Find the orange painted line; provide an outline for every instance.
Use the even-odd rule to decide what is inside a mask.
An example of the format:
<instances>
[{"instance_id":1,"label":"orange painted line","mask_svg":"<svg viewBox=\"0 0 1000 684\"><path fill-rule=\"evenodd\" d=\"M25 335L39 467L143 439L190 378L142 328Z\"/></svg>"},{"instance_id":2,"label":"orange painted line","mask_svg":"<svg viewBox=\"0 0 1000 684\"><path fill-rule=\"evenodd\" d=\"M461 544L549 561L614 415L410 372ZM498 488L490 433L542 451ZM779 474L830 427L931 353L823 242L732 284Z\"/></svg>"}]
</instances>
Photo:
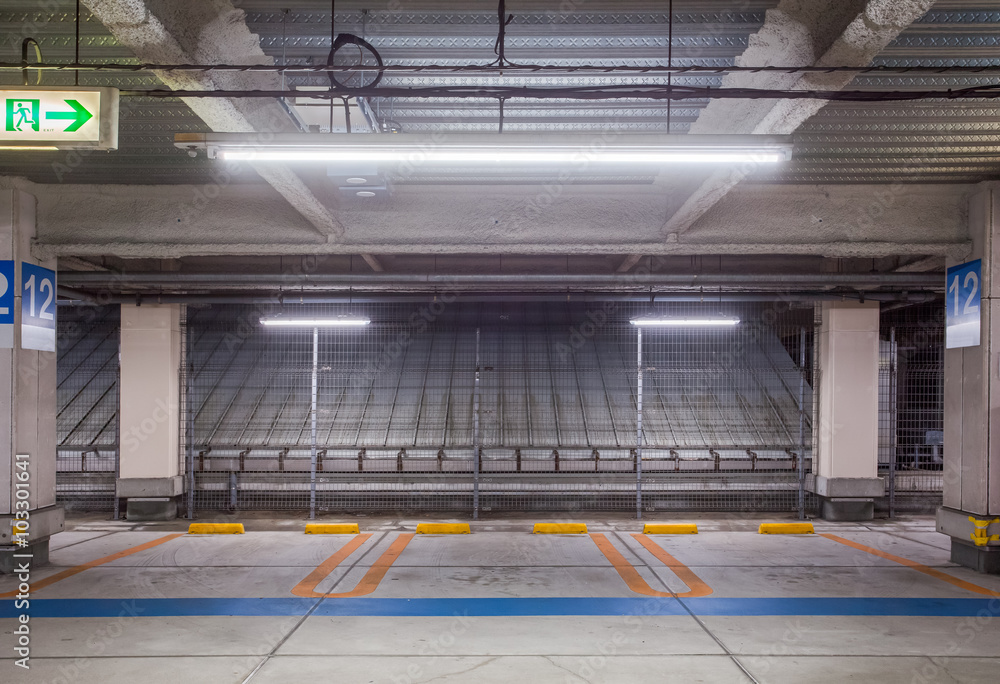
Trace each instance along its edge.
<instances>
[{"instance_id":1,"label":"orange painted line","mask_svg":"<svg viewBox=\"0 0 1000 684\"><path fill-rule=\"evenodd\" d=\"M39 590L57 582L82 572L87 569L96 567L160 545L176 538L186 536L179 532L178 534L170 534L146 543L76 566L67 569L45 578L36 582L31 582L31 593L33 594ZM0 594L0 598L8 598L17 595L19 591L15 590Z\"/></svg>"},{"instance_id":2,"label":"orange painted line","mask_svg":"<svg viewBox=\"0 0 1000 684\"><path fill-rule=\"evenodd\" d=\"M363 533L353 538L346 544L322 563L292 589L294 595L313 597L318 595L313 591L315 587L348 557L369 539L373 533Z\"/></svg>"},{"instance_id":3,"label":"orange painted line","mask_svg":"<svg viewBox=\"0 0 1000 684\"><path fill-rule=\"evenodd\" d=\"M347 598L364 596L375 591L387 572L415 535L411 533L401 533L369 570L354 589L348 592L334 593L319 593L315 591L316 586L346 558L372 535L370 534L360 535L325 561L308 576L292 589L291 593L297 596L313 598Z\"/></svg>"},{"instance_id":4,"label":"orange painted line","mask_svg":"<svg viewBox=\"0 0 1000 684\"><path fill-rule=\"evenodd\" d=\"M680 598L708 596L713 593L713 589L687 567L644 534L635 532L632 536L655 557L663 563L680 579L690 588L688 592L675 594Z\"/></svg>"},{"instance_id":5,"label":"orange painted line","mask_svg":"<svg viewBox=\"0 0 1000 684\"><path fill-rule=\"evenodd\" d=\"M668 565L692 590L684 593L669 592L663 592L655 590L643 579L634 566L625 559L603 534L593 532L590 536L599 549L609 561L630 589L634 592L642 595L662 597L693 597L711 594L712 590L683 565L664 552L660 555L654 554L659 559L670 558ZM695 580L694 584L676 571L682 567L687 576Z\"/></svg>"},{"instance_id":6,"label":"orange painted line","mask_svg":"<svg viewBox=\"0 0 1000 684\"><path fill-rule=\"evenodd\" d=\"M832 534L822 533L818 535L856 549L900 564L963 589L982 595L993 597L1000 597L1000 592L995 591L957 578L943 572L911 560L860 544Z\"/></svg>"}]
</instances>

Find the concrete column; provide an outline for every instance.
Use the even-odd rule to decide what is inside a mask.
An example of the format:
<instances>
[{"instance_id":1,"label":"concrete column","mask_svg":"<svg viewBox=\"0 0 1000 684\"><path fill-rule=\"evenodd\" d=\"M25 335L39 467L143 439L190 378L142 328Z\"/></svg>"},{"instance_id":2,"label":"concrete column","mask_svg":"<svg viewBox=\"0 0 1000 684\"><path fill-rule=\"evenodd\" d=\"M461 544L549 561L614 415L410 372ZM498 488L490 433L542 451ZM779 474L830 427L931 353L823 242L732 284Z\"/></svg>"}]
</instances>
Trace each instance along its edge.
<instances>
[{"instance_id":1,"label":"concrete column","mask_svg":"<svg viewBox=\"0 0 1000 684\"><path fill-rule=\"evenodd\" d=\"M819 392L816 463L814 490L821 497L823 518L830 520L864 520L873 518L874 498L883 496L883 482L877 475L878 459L878 407L879 303L823 302L822 319L818 340Z\"/></svg>"},{"instance_id":2,"label":"concrete column","mask_svg":"<svg viewBox=\"0 0 1000 684\"><path fill-rule=\"evenodd\" d=\"M121 432L120 476L117 482L117 496L127 499L126 515L129 520L162 520L176 518L178 500L183 491L183 480L179 465L179 417L180 395L179 378L182 338L180 327L181 305L144 304L140 306L122 304L121 311L120 428Z\"/></svg>"},{"instance_id":3,"label":"concrete column","mask_svg":"<svg viewBox=\"0 0 1000 684\"><path fill-rule=\"evenodd\" d=\"M12 348L5 348L12 342L8 338L4 348L0 348L0 572L10 572L23 561L38 566L48 562L48 537L64 529L63 509L56 505L56 353L21 349L21 313L20 272L22 262L28 262L55 270L55 260L39 261L31 257L30 246L35 233L35 197L25 192L0 188L0 260L14 260L16 273L14 281L6 284L14 293L13 307L14 319ZM24 516L25 510L28 516L27 547L16 547L12 519ZM27 510L23 505L20 491L27 491ZM31 559L14 558L15 554L31 555Z\"/></svg>"},{"instance_id":4,"label":"concrete column","mask_svg":"<svg viewBox=\"0 0 1000 684\"><path fill-rule=\"evenodd\" d=\"M1000 183L985 183L971 196L968 216L970 236L973 242L973 253L962 259L949 259L948 266L982 258L981 341L978 346L945 350L945 410L944 479L943 506L937 514L937 530L952 537L951 554L952 561L983 572L1000 573L1000 253Z\"/></svg>"}]
</instances>

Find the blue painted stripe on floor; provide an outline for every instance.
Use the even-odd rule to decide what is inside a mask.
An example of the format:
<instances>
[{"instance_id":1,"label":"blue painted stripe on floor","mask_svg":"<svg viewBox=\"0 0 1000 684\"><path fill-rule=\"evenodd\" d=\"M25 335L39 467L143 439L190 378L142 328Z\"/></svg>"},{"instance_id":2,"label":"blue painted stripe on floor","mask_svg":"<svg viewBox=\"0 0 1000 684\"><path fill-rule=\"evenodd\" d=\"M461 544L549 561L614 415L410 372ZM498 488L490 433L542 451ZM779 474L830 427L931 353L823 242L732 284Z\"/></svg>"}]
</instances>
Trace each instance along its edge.
<instances>
[{"instance_id":1,"label":"blue painted stripe on floor","mask_svg":"<svg viewBox=\"0 0 1000 684\"><path fill-rule=\"evenodd\" d=\"M671 598L583 598L557 597L553 598L425 598L417 599L363 598L323 600L313 614L320 616L569 616L686 615L686 611L679 601ZM953 616L1000 615L1000 598L718 598L706 597L682 600L696 615L708 616ZM306 614L316 603L316 599L294 598L217 598L75 599L32 599L28 613L32 617L115 617L129 615L146 617L189 616L297 616ZM0 601L0 618L14 618L21 613L12 600Z\"/></svg>"},{"instance_id":2,"label":"blue painted stripe on floor","mask_svg":"<svg viewBox=\"0 0 1000 684\"><path fill-rule=\"evenodd\" d=\"M110 617L129 616L152 617L187 616L285 616L304 615L318 601L314 599L291 597L287 598L150 598L128 599L41 599L31 598L28 613L31 617ZM14 617L25 611L15 609L13 599L0 603L0 617Z\"/></svg>"},{"instance_id":3,"label":"blue painted stripe on floor","mask_svg":"<svg viewBox=\"0 0 1000 684\"><path fill-rule=\"evenodd\" d=\"M677 600L672 598L583 598L561 597L537 598L504 598L381 599L377 598L361 598L346 600L325 600L313 614L328 616L362 616L369 615L392 616L546 616L553 615L572 616L647 615L683 615L688 614Z\"/></svg>"},{"instance_id":4,"label":"blue painted stripe on floor","mask_svg":"<svg viewBox=\"0 0 1000 684\"><path fill-rule=\"evenodd\" d=\"M843 597L763 598L712 598L705 597L684 599L684 603L697 615L706 616L959 616L975 616L984 611L991 615L1000 615L1000 598L847 598Z\"/></svg>"}]
</instances>

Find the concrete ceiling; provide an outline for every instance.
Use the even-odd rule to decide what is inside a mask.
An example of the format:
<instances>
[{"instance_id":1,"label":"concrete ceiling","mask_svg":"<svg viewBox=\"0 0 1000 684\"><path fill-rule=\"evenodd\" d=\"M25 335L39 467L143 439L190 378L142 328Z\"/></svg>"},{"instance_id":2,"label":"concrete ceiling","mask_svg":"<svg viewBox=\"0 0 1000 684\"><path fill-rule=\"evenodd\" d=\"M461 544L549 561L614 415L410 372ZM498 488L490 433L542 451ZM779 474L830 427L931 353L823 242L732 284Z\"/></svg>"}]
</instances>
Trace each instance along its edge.
<instances>
[{"instance_id":1,"label":"concrete ceiling","mask_svg":"<svg viewBox=\"0 0 1000 684\"><path fill-rule=\"evenodd\" d=\"M670 132L793 132L795 159L776 170L754 170L744 179L666 173L658 176L583 176L552 191L544 178L419 173L395 179L393 196L367 205L340 197L322 169L225 168L203 157L193 159L171 146L174 132L291 129L293 123L276 101L128 98L123 101L120 150L89 155L0 153L0 172L5 184L28 188L39 198L39 253L63 256L181 257L205 254L365 254L373 269L382 267L371 255L484 253L622 255L630 268L642 254L786 254L852 258L960 256L967 247L963 208L971 184L997 177L1000 122L991 105L938 100L888 104L799 101L688 101L669 105ZM675 0L672 59L674 64L998 65L1000 13L993 2L945 1L896 0L792 2ZM330 44L330 12L325 3L243 0L235 10L229 0L84 0L81 55L83 62L325 63ZM562 65L664 64L669 20L663 2L511 2L506 56L516 62ZM362 35L379 50L387 65L489 63L497 30L495 3L344 1L337 3L337 30ZM645 101L510 100L505 105L505 131L667 131L668 103ZM368 103L378 120L411 132L496 130L498 109L494 100L371 98ZM6 0L0 8L0 33L9 37L3 57L16 62L21 37L37 37L47 62L71 61L74 52L72 0ZM891 89L968 87L991 79L966 75L822 77L675 75L674 85ZM195 89L275 87L281 77L213 74L195 78L175 74L82 72L79 83L127 88L186 87ZM384 85L522 84L520 76L387 76ZM543 85L666 84L665 76L577 75L547 77ZM324 75L287 75L287 87L327 85ZM46 75L45 84L72 83L72 74ZM17 84L20 74L6 71L0 79Z\"/></svg>"}]
</instances>

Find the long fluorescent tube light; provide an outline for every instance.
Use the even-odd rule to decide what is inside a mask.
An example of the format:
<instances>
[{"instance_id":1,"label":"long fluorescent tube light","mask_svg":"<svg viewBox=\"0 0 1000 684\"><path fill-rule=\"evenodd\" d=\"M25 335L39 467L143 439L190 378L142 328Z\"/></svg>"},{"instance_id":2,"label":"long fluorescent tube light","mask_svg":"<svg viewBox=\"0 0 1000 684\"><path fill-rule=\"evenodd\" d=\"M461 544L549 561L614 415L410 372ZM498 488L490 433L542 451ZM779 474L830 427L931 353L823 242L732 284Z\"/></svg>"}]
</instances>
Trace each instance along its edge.
<instances>
[{"instance_id":1,"label":"long fluorescent tube light","mask_svg":"<svg viewBox=\"0 0 1000 684\"><path fill-rule=\"evenodd\" d=\"M638 326L675 326L679 327L698 326L734 326L740 323L740 319L733 317L701 318L687 318L674 317L670 318L645 318L631 319L630 324Z\"/></svg>"},{"instance_id":2,"label":"long fluorescent tube light","mask_svg":"<svg viewBox=\"0 0 1000 684\"><path fill-rule=\"evenodd\" d=\"M381 164L404 163L411 152L404 150L381 151L377 150L297 149L220 149L216 158L232 161L358 163L362 161ZM739 163L746 162L775 163L785 158L780 153L771 151L701 150L679 151L651 149L620 152L601 151L593 161L603 163L657 164L694 163ZM572 164L582 159L577 151L543 148L536 150L523 148L505 149L485 149L463 149L433 150L421 154L421 160L430 163L463 164Z\"/></svg>"},{"instance_id":3,"label":"long fluorescent tube light","mask_svg":"<svg viewBox=\"0 0 1000 684\"><path fill-rule=\"evenodd\" d=\"M270 162L302 162L387 164L522 165L552 164L572 167L582 171L593 165L616 164L639 164L659 166L694 163L723 164L774 164L791 158L791 145L787 138L773 136L617 134L611 133L584 135L480 134L281 134L266 136L255 134L176 134L174 146L189 151L205 150L210 158L234 161Z\"/></svg>"},{"instance_id":4,"label":"long fluorescent tube light","mask_svg":"<svg viewBox=\"0 0 1000 684\"><path fill-rule=\"evenodd\" d=\"M260 323L266 326L307 327L359 326L369 325L371 321L367 318L351 317L314 319L302 318L279 318L260 318Z\"/></svg>"}]
</instances>

